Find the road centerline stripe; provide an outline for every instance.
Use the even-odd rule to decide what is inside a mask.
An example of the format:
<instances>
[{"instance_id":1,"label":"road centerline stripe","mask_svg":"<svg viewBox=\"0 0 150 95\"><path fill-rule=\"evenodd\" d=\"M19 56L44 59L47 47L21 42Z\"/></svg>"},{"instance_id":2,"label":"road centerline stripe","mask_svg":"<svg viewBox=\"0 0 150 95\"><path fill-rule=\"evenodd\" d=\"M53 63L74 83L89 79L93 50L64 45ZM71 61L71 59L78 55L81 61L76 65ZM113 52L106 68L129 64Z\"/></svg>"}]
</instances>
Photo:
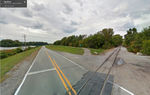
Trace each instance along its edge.
<instances>
[{"instance_id":1,"label":"road centerline stripe","mask_svg":"<svg viewBox=\"0 0 150 95\"><path fill-rule=\"evenodd\" d=\"M53 61L50 56L50 54L49 56L47 52L46 52L52 63L52 64L56 70L56 71L62 82L67 91L69 95L71 95L71 92L70 92L68 87L67 86L60 73L57 68L53 62Z\"/></svg>"},{"instance_id":2,"label":"road centerline stripe","mask_svg":"<svg viewBox=\"0 0 150 95\"><path fill-rule=\"evenodd\" d=\"M69 86L71 88L75 95L77 95L77 93L74 88L73 88L71 84L67 78L59 67L56 63L54 59L53 60L53 61L56 66L59 70L65 79Z\"/></svg>"}]
</instances>

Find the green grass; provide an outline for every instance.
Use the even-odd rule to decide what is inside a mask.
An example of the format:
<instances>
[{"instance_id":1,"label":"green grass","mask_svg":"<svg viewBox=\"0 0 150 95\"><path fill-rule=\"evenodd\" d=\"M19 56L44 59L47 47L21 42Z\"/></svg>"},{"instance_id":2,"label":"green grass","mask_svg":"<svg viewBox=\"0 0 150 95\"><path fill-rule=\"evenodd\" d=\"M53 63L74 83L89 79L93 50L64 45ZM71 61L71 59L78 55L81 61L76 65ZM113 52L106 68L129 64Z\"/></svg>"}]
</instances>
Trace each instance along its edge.
<instances>
[{"instance_id":1,"label":"green grass","mask_svg":"<svg viewBox=\"0 0 150 95\"><path fill-rule=\"evenodd\" d=\"M48 48L52 50L64 52L73 53L71 54L76 54L83 55L84 51L82 48L76 47L67 46L53 45L47 45L46 48Z\"/></svg>"},{"instance_id":2,"label":"green grass","mask_svg":"<svg viewBox=\"0 0 150 95\"><path fill-rule=\"evenodd\" d=\"M94 49L90 48L89 47L91 54L95 55L99 54L105 51L103 50L105 49ZM97 53L98 54L96 54L96 53Z\"/></svg>"},{"instance_id":3,"label":"green grass","mask_svg":"<svg viewBox=\"0 0 150 95\"><path fill-rule=\"evenodd\" d=\"M36 47L38 48L35 48L22 52L12 56L2 59L1 58L0 67L1 65L0 70L1 68L0 72L1 76L0 78L0 82L5 79L5 74L11 70L16 64L20 62L28 56L32 54L34 52L40 48L41 47Z\"/></svg>"}]
</instances>

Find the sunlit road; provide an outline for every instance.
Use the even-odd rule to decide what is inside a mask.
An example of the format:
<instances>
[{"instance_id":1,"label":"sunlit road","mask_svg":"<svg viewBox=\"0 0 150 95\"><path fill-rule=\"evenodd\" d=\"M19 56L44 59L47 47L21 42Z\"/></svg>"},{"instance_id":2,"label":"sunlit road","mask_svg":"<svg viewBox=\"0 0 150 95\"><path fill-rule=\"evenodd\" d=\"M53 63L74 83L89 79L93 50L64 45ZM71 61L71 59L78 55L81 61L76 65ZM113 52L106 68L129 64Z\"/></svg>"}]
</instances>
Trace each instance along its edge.
<instances>
[{"instance_id":1,"label":"sunlit road","mask_svg":"<svg viewBox=\"0 0 150 95\"><path fill-rule=\"evenodd\" d=\"M22 82L17 90L16 89L15 95L64 95L66 94L71 95L75 95L77 91L73 88L73 84L74 86L76 82L80 80L83 75L83 74L87 72L84 68L79 65L60 55L55 52L48 49L44 47L42 47L39 52L37 56L33 62L31 66L27 72Z\"/></svg>"}]
</instances>

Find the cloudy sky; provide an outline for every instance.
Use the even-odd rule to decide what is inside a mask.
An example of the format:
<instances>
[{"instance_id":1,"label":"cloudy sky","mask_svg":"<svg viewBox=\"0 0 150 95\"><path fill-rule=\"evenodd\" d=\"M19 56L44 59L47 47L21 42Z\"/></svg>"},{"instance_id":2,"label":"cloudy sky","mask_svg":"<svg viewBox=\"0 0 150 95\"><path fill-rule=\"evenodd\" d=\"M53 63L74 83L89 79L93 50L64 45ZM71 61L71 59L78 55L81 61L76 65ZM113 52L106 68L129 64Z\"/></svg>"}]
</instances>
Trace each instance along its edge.
<instances>
[{"instance_id":1,"label":"cloudy sky","mask_svg":"<svg viewBox=\"0 0 150 95\"><path fill-rule=\"evenodd\" d=\"M127 29L135 27L140 31L144 27L150 26L150 0L28 0L28 7L26 8L0 8L0 40L3 39L9 38L10 39L23 41L23 34L27 34L27 41L45 41L50 43L62 38L62 37L72 35L87 34L87 35L95 33L100 30L104 28L113 28L115 33L115 34L119 34L123 35L125 34Z\"/></svg>"}]
</instances>

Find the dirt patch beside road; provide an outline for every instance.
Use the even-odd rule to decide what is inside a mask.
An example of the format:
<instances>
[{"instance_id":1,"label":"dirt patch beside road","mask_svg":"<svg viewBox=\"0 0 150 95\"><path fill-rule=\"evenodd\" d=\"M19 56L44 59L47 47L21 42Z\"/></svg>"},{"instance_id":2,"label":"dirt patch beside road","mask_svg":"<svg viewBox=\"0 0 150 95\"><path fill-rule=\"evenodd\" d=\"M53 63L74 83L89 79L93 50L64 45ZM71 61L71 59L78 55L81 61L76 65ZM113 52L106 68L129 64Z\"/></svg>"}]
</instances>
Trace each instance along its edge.
<instances>
[{"instance_id":1,"label":"dirt patch beside road","mask_svg":"<svg viewBox=\"0 0 150 95\"><path fill-rule=\"evenodd\" d=\"M60 53L62 55L68 58L71 60L81 65L82 66L91 71L95 71L96 68L97 68L99 65L102 64L102 62L106 59L106 57L108 57L109 54L112 53L112 51L109 52L106 52L99 55L91 55L91 54L89 54L90 53L90 51L86 51L86 54L83 55L75 55L75 54L66 53L66 52L57 52ZM89 52L89 53L87 53L87 52ZM88 55L85 55L88 54ZM113 49L114 50L114 49Z\"/></svg>"},{"instance_id":2,"label":"dirt patch beside road","mask_svg":"<svg viewBox=\"0 0 150 95\"><path fill-rule=\"evenodd\" d=\"M12 70L7 73L7 76L10 76L0 84L1 90L1 94L4 95L13 95L15 91L21 82L24 76L24 75L30 66L32 62L36 55L37 55L38 51L35 52L31 54L31 55L26 58L21 62L15 66Z\"/></svg>"},{"instance_id":3,"label":"dirt patch beside road","mask_svg":"<svg viewBox=\"0 0 150 95\"><path fill-rule=\"evenodd\" d=\"M86 48L82 48L84 49L84 56L90 56L91 54L90 50Z\"/></svg>"},{"instance_id":4,"label":"dirt patch beside road","mask_svg":"<svg viewBox=\"0 0 150 95\"><path fill-rule=\"evenodd\" d=\"M115 77L114 82L124 87L132 92L136 95L149 95L150 93L150 60L150 56L142 56L136 55L133 53L128 52L126 49L127 48L122 47L121 52L120 50L119 57L120 57L127 63L120 66L115 66L112 71L112 73Z\"/></svg>"}]
</instances>

